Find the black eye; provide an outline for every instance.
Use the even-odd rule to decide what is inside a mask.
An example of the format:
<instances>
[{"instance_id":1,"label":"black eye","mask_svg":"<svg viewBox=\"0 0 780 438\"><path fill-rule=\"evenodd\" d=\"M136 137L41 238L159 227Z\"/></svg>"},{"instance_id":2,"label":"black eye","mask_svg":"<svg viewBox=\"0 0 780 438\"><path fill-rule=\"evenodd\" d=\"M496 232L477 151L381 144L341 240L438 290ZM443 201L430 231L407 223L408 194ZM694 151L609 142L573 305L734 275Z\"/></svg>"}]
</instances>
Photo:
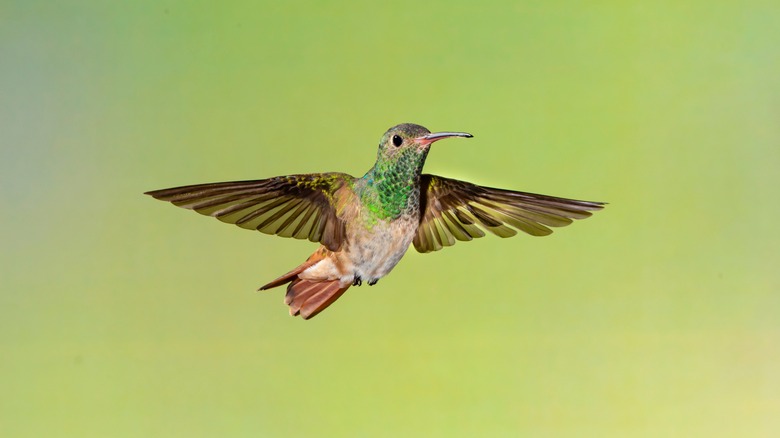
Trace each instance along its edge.
<instances>
[{"instance_id":1,"label":"black eye","mask_svg":"<svg viewBox=\"0 0 780 438\"><path fill-rule=\"evenodd\" d=\"M393 145L397 147L401 146L402 142L403 144L403 139L399 136L398 135L394 135L392 139Z\"/></svg>"}]
</instances>

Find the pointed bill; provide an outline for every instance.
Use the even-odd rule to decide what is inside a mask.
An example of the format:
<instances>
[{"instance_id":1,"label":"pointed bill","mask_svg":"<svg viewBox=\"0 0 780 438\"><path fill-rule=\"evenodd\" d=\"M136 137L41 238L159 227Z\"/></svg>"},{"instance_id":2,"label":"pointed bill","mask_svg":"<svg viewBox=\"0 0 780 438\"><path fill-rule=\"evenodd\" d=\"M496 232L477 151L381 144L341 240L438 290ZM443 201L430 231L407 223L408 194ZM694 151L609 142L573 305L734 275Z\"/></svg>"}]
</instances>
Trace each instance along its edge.
<instances>
[{"instance_id":1,"label":"pointed bill","mask_svg":"<svg viewBox=\"0 0 780 438\"><path fill-rule=\"evenodd\" d=\"M416 142L423 145L427 145L439 140L452 137L459 137L470 138L474 136L470 134L463 132L438 132L436 133L430 133L426 135L419 137L415 139Z\"/></svg>"}]
</instances>

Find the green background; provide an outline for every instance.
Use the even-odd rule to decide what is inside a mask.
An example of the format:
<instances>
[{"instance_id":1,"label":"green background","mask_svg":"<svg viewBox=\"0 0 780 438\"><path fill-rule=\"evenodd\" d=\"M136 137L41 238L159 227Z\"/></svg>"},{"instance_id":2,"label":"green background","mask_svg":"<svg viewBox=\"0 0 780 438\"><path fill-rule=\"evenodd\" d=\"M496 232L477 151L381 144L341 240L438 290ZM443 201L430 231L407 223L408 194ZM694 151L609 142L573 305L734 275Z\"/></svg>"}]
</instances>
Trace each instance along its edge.
<instances>
[{"instance_id":1,"label":"green background","mask_svg":"<svg viewBox=\"0 0 780 438\"><path fill-rule=\"evenodd\" d=\"M204 1L68 2L6 1L0 3L0 286L0 435L8 437L294 436L683 436L777 436L780 432L780 285L777 220L780 211L780 9L776 1L548 2L385 2L381 4L320 2L206 2ZM413 251L376 287L355 288L311 322L288 316L281 289L260 293L253 290L303 261L317 245L245 231L142 196L143 191L193 183L262 178L292 173L342 171L361 176L372 164L380 134L399 122L416 122L431 129L470 131L476 138L436 143L425 171L487 185L611 203L605 211L546 237L485 238L424 256Z\"/></svg>"}]
</instances>

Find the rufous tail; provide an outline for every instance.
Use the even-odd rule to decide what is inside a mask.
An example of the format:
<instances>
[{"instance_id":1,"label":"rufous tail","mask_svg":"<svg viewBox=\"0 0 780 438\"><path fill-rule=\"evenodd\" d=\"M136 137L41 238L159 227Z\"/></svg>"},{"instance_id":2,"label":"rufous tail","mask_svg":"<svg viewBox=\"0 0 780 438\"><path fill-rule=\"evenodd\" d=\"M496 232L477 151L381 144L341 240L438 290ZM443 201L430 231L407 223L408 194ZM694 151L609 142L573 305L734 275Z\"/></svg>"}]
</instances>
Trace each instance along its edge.
<instances>
[{"instance_id":1,"label":"rufous tail","mask_svg":"<svg viewBox=\"0 0 780 438\"><path fill-rule=\"evenodd\" d=\"M290 308L290 315L295 316L299 315L304 319L309 319L315 316L334 302L352 285L350 284L342 286L340 280L322 281L313 281L296 278L288 285L285 302Z\"/></svg>"},{"instance_id":2,"label":"rufous tail","mask_svg":"<svg viewBox=\"0 0 780 438\"><path fill-rule=\"evenodd\" d=\"M289 272L259 288L259 290L265 290L289 283L284 301L290 308L290 315L295 316L299 315L304 319L310 319L326 308L340 297L352 284L342 285L339 279L333 280L318 281L301 279L298 275L322 259L323 255L318 251L313 254L307 261Z\"/></svg>"}]
</instances>

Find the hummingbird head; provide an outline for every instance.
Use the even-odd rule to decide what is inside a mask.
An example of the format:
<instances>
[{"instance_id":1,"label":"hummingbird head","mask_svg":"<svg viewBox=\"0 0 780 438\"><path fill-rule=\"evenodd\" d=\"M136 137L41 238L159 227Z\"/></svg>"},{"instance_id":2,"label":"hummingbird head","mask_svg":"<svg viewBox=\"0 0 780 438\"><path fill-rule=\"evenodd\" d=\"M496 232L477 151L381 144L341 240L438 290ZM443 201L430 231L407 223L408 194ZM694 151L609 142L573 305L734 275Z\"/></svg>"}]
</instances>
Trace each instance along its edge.
<instances>
[{"instance_id":1,"label":"hummingbird head","mask_svg":"<svg viewBox=\"0 0 780 438\"><path fill-rule=\"evenodd\" d=\"M446 132L432 133L423 126L409 123L403 123L390 128L381 138L375 168L381 174L394 174L398 177L415 179L420 176L425 161L431 144L442 139L452 137L472 137L472 135L464 132Z\"/></svg>"},{"instance_id":2,"label":"hummingbird head","mask_svg":"<svg viewBox=\"0 0 780 438\"><path fill-rule=\"evenodd\" d=\"M410 208L418 208L413 200L419 195L419 185L421 173L431 144L441 139L452 137L472 137L471 133L449 132L432 133L427 129L419 125L405 123L390 128L381 138L375 165L363 177L368 187L371 187L363 200L371 211L383 218L394 218Z\"/></svg>"},{"instance_id":3,"label":"hummingbird head","mask_svg":"<svg viewBox=\"0 0 780 438\"><path fill-rule=\"evenodd\" d=\"M378 158L390 161L394 161L402 156L407 156L410 154L421 155L423 162L431 144L442 139L452 137L464 137L469 138L473 135L462 132L444 132L432 133L424 127L419 125L408 123L403 123L390 128L382 137L380 141Z\"/></svg>"}]
</instances>

